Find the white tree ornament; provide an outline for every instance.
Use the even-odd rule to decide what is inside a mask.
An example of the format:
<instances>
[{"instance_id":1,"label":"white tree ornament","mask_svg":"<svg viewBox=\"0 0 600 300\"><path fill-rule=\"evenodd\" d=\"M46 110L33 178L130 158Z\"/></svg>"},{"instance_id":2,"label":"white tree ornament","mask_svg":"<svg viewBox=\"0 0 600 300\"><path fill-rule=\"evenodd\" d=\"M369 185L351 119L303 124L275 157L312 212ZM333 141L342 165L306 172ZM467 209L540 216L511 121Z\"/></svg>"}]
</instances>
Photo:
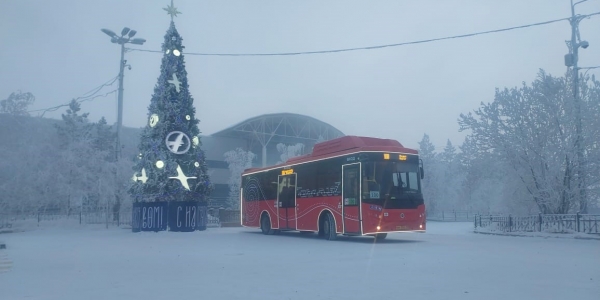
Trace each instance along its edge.
<instances>
[{"instance_id":1,"label":"white tree ornament","mask_svg":"<svg viewBox=\"0 0 600 300\"><path fill-rule=\"evenodd\" d=\"M168 177L171 179L176 179L180 181L182 185L185 189L190 190L187 180L191 179L195 179L198 177L187 177L184 173L180 166L178 164L177 170L178 176L172 177Z\"/></svg>"},{"instance_id":2,"label":"white tree ornament","mask_svg":"<svg viewBox=\"0 0 600 300\"><path fill-rule=\"evenodd\" d=\"M156 114L152 114L149 120L149 123L150 127L155 127L159 120L159 116Z\"/></svg>"},{"instance_id":3,"label":"white tree ornament","mask_svg":"<svg viewBox=\"0 0 600 300\"><path fill-rule=\"evenodd\" d=\"M174 72L172 75L173 80L168 80L169 83L174 85L178 94L180 91L180 89L181 83L177 77L177 76ZM177 51L176 49L175 51Z\"/></svg>"},{"instance_id":4,"label":"white tree ornament","mask_svg":"<svg viewBox=\"0 0 600 300\"><path fill-rule=\"evenodd\" d=\"M162 169L164 166L164 162L160 160L155 163L155 164L157 168Z\"/></svg>"},{"instance_id":5,"label":"white tree ornament","mask_svg":"<svg viewBox=\"0 0 600 300\"><path fill-rule=\"evenodd\" d=\"M135 175L134 173L133 180L136 181L140 181L145 184L148 179L147 175L146 174L145 168L142 168L141 175L142 176L137 176L137 172Z\"/></svg>"},{"instance_id":6,"label":"white tree ornament","mask_svg":"<svg viewBox=\"0 0 600 300\"><path fill-rule=\"evenodd\" d=\"M189 150L191 145L189 137L184 133L180 131L173 131L167 135L166 140L165 138L166 145L169 150L170 151L175 154L184 154Z\"/></svg>"}]
</instances>

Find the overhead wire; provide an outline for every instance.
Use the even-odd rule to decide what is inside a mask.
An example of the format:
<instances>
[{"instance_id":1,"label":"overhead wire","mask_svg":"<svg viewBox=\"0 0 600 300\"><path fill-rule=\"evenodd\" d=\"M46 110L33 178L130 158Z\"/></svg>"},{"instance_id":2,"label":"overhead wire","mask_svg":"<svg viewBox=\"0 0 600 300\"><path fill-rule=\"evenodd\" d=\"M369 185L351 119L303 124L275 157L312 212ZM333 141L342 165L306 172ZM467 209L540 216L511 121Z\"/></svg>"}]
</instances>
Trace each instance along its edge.
<instances>
[{"instance_id":1,"label":"overhead wire","mask_svg":"<svg viewBox=\"0 0 600 300\"><path fill-rule=\"evenodd\" d=\"M287 52L273 53L208 53L188 52L182 53L186 55L209 56L288 56L301 55L320 54L335 53L364 50L371 50L392 47L426 43L445 40L472 37L474 36L501 32L538 26L545 25L571 19L568 17L553 20L529 24L505 28L471 33L452 36L405 42L372 46L348 48L326 50L310 51ZM130 48L125 48L130 51L134 51L158 53L162 53L162 51L157 50L153 50ZM599 12L583 15L586 18L600 14Z\"/></svg>"},{"instance_id":2,"label":"overhead wire","mask_svg":"<svg viewBox=\"0 0 600 300\"><path fill-rule=\"evenodd\" d=\"M208 56L291 56L300 55L321 54L347 52L354 51L379 49L391 47L395 47L433 42L438 41L463 38L487 34L496 33L550 24L571 19L570 17L558 19L499 29L471 33L451 36L413 41L363 47L359 47L336 49L312 51L284 52L276 53L210 53L188 52L184 53L185 55ZM103 87L112 85L119 78L118 74L116 77L112 78L103 84L85 93L81 96L74 99L76 102L90 101L99 97L105 97L117 91L116 89L101 95L96 95ZM41 117L47 112L55 111L62 107L68 106L69 104L60 105L44 109L31 110L27 112L38 112L42 111ZM126 48L127 51L133 51L157 53L162 53L162 51L156 50L139 49L133 48ZM600 12L596 12L591 14L581 15L585 18L600 14Z\"/></svg>"},{"instance_id":3,"label":"overhead wire","mask_svg":"<svg viewBox=\"0 0 600 300\"><path fill-rule=\"evenodd\" d=\"M114 84L120 76L116 75L118 76L112 78L101 85L92 89L81 96L72 99L80 103L86 101L91 101L97 98L101 97L105 97L117 91L117 89L112 90L103 94L97 95L104 87L110 86ZM40 117L43 117L46 112L51 112L70 105L70 101L69 103L63 104L48 108L32 110L27 111L28 113L37 112L42 112Z\"/></svg>"}]
</instances>

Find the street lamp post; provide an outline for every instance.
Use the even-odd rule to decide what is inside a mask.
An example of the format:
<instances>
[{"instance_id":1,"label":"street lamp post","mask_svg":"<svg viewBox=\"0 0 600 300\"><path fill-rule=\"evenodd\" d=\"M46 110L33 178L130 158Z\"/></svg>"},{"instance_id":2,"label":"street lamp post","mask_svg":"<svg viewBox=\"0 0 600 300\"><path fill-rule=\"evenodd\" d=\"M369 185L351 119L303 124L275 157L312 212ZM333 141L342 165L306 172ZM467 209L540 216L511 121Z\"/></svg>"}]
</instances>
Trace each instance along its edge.
<instances>
[{"instance_id":1,"label":"street lamp post","mask_svg":"<svg viewBox=\"0 0 600 300\"><path fill-rule=\"evenodd\" d=\"M584 149L582 131L582 127L581 106L579 96L579 78L578 55L578 49L580 48L586 49L590 44L586 41L581 41L578 27L581 20L588 16L576 15L575 12L575 6L588 0L583 0L575 3L571 0L571 9L572 15L569 21L572 28L571 40L566 42L569 48L569 53L565 57L565 65L568 67L573 67L573 93L576 117L576 137L575 144L578 162L577 167L578 181L580 212L586 213L587 209L587 205L585 185L585 164Z\"/></svg>"},{"instance_id":2,"label":"street lamp post","mask_svg":"<svg viewBox=\"0 0 600 300\"><path fill-rule=\"evenodd\" d=\"M115 153L115 157L118 162L121 152L121 133L122 121L123 99L123 88L124 68L126 65L126 61L124 58L125 48L125 44L129 43L138 45L142 45L146 40L142 38L133 38L137 32L135 30L131 30L127 27L124 27L121 32L121 36L119 36L114 32L108 29L101 29L101 31L111 37L111 43L121 44L121 53L119 77L118 102L118 110L116 146Z\"/></svg>"}]
</instances>

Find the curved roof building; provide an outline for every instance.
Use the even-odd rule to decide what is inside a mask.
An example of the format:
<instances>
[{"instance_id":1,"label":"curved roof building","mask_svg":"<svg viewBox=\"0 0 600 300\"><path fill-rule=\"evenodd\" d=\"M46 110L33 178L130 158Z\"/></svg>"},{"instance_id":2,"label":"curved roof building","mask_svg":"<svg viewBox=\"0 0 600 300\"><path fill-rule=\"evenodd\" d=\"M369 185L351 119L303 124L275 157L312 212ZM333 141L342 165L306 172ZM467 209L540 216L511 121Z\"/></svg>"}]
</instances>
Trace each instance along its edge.
<instances>
[{"instance_id":1,"label":"curved roof building","mask_svg":"<svg viewBox=\"0 0 600 300\"><path fill-rule=\"evenodd\" d=\"M327 123L309 116L291 113L275 113L256 116L209 135L201 137L202 147L205 152L211 179L216 188L210 197L217 202L221 198L229 196L229 188L228 184L231 174L224 156L226 152L240 148L246 151L250 151L255 154L256 158L253 162L252 167L263 167L276 164L283 160L286 153L281 153L281 148L277 145L294 146L301 151L297 155L309 154L316 143L346 136L340 130Z\"/></svg>"}]
</instances>

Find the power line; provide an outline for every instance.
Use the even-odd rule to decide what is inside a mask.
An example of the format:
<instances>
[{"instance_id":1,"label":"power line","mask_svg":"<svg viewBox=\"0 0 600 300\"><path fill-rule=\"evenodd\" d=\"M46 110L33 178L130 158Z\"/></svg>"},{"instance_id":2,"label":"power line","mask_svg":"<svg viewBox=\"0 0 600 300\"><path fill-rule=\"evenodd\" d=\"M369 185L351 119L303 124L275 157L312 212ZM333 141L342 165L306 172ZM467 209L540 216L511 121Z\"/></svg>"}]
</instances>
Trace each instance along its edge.
<instances>
[{"instance_id":1,"label":"power line","mask_svg":"<svg viewBox=\"0 0 600 300\"><path fill-rule=\"evenodd\" d=\"M444 40L455 39L487 34L507 31L537 26L545 25L571 19L567 17L548 21L524 25L488 31L484 31L447 37L429 39L398 43L372 46L327 50L311 51L290 52L274 53L202 53L188 52L183 54L187 55L210 56L287 56L300 55L319 54L334 53L364 50L371 50L391 47L395 47L416 44L426 43ZM135 51L161 53L163 51L128 48L126 50ZM600 14L600 12L598 12L582 16L588 18L594 15Z\"/></svg>"},{"instance_id":2,"label":"power line","mask_svg":"<svg viewBox=\"0 0 600 300\"><path fill-rule=\"evenodd\" d=\"M95 95L104 87L113 85L120 76L115 76L117 77L112 78L101 85L85 93L82 96L72 99L80 103L86 101L91 101L97 98L101 97L105 97L117 91L117 89L108 92L100 95ZM69 103L56 106L48 108L27 111L28 113L37 112L42 112L40 117L43 117L46 112L50 112L58 110L59 108L69 106L70 102Z\"/></svg>"}]
</instances>

